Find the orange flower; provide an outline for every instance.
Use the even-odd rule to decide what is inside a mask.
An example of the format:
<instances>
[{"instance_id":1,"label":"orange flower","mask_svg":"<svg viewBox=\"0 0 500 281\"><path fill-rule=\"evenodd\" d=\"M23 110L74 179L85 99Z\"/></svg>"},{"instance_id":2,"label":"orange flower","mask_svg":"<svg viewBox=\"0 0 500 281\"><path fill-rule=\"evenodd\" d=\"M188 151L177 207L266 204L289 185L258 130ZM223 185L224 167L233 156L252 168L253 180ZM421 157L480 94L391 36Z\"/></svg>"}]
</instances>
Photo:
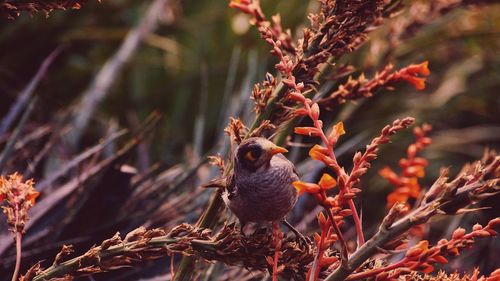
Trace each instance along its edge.
<instances>
[{"instance_id":1,"label":"orange flower","mask_svg":"<svg viewBox=\"0 0 500 281\"><path fill-rule=\"evenodd\" d=\"M409 197L407 193L403 193L395 191L395 192L390 193L387 197L387 207L390 208L394 205L394 204L399 202L404 203L408 201Z\"/></svg>"},{"instance_id":2,"label":"orange flower","mask_svg":"<svg viewBox=\"0 0 500 281\"><path fill-rule=\"evenodd\" d=\"M328 137L328 139L331 144L335 144L340 136L346 133L344 127L343 122L338 122L338 123L334 125L330 134Z\"/></svg>"},{"instance_id":3,"label":"orange flower","mask_svg":"<svg viewBox=\"0 0 500 281\"><path fill-rule=\"evenodd\" d=\"M326 164L324 165L330 166L334 164L335 163L332 158L331 159L328 155L328 149L322 146L318 145L315 145L310 149L309 154L309 155L312 159L320 161L324 163Z\"/></svg>"},{"instance_id":4,"label":"orange flower","mask_svg":"<svg viewBox=\"0 0 500 281\"><path fill-rule=\"evenodd\" d=\"M421 240L423 241L419 241L419 243L414 247L417 247L421 249L425 252L430 248L428 248L429 246L429 242L426 240Z\"/></svg>"},{"instance_id":5,"label":"orange flower","mask_svg":"<svg viewBox=\"0 0 500 281\"><path fill-rule=\"evenodd\" d=\"M27 200L31 202L32 205L36 204L35 203L36 198L38 198L40 193L37 191L32 192L34 193L29 194L26 198Z\"/></svg>"},{"instance_id":6,"label":"orange flower","mask_svg":"<svg viewBox=\"0 0 500 281\"><path fill-rule=\"evenodd\" d=\"M419 166L415 165L416 166L411 166L406 168L404 171L404 176L409 177L414 177L421 178L425 176L425 171L423 166Z\"/></svg>"},{"instance_id":7,"label":"orange flower","mask_svg":"<svg viewBox=\"0 0 500 281\"><path fill-rule=\"evenodd\" d=\"M392 184L396 186L400 185L401 184L400 180L398 176L390 167L386 166L380 170L379 171L379 175L381 176Z\"/></svg>"},{"instance_id":8,"label":"orange flower","mask_svg":"<svg viewBox=\"0 0 500 281\"><path fill-rule=\"evenodd\" d=\"M336 186L337 185L337 181L332 177L328 174L324 173L326 174L323 174L318 184L322 188L320 189L326 190L330 189Z\"/></svg>"},{"instance_id":9,"label":"orange flower","mask_svg":"<svg viewBox=\"0 0 500 281\"><path fill-rule=\"evenodd\" d=\"M297 191L299 195L300 195L307 192L307 193L311 193L313 194L318 193L321 189L319 185L318 184L302 182L303 181L296 181L292 183L292 184Z\"/></svg>"},{"instance_id":10,"label":"orange flower","mask_svg":"<svg viewBox=\"0 0 500 281\"><path fill-rule=\"evenodd\" d=\"M417 90L421 90L425 89L425 84L426 78L422 78L409 75L403 75L402 78L403 79L408 82L412 84Z\"/></svg>"},{"instance_id":11,"label":"orange flower","mask_svg":"<svg viewBox=\"0 0 500 281\"><path fill-rule=\"evenodd\" d=\"M430 75L430 71L428 67L428 61L425 61L419 64L415 64L409 65L406 69L408 73L414 75L419 74L424 76L428 76Z\"/></svg>"},{"instance_id":12,"label":"orange flower","mask_svg":"<svg viewBox=\"0 0 500 281\"><path fill-rule=\"evenodd\" d=\"M334 135L340 136L346 133L344 129L344 127L343 122L338 122L337 124L333 126L333 132L336 134Z\"/></svg>"},{"instance_id":13,"label":"orange flower","mask_svg":"<svg viewBox=\"0 0 500 281\"><path fill-rule=\"evenodd\" d=\"M315 145L310 149L309 154L309 155L312 159L322 161L323 157L327 155L328 153L328 149L322 146L318 145Z\"/></svg>"}]
</instances>

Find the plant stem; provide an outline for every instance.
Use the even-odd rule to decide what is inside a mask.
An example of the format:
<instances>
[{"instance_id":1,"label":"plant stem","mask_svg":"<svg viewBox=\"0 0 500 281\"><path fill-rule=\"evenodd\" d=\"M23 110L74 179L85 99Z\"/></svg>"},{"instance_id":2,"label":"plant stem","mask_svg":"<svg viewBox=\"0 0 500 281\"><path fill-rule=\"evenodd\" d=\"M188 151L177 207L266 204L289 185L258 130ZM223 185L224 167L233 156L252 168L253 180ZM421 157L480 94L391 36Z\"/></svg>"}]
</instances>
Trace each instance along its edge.
<instances>
[{"instance_id":1,"label":"plant stem","mask_svg":"<svg viewBox=\"0 0 500 281\"><path fill-rule=\"evenodd\" d=\"M13 281L17 280L18 275L19 275L21 260L21 256L22 252L21 250L22 234L18 232L16 234L16 263L14 272L11 280Z\"/></svg>"},{"instance_id":2,"label":"plant stem","mask_svg":"<svg viewBox=\"0 0 500 281\"><path fill-rule=\"evenodd\" d=\"M218 217L219 212L223 205L223 201L221 195L222 190L219 190L214 193L209 205L196 225L201 228L212 228L216 222ZM187 256L183 256L181 260L178 268L175 274L173 281L187 281L191 279L192 269L195 263L196 259L195 257Z\"/></svg>"},{"instance_id":3,"label":"plant stem","mask_svg":"<svg viewBox=\"0 0 500 281\"><path fill-rule=\"evenodd\" d=\"M322 230L320 238L318 245L318 252L317 252L311 268L309 279L308 281L316 281L318 277L320 269L321 259L323 255L323 245L325 237L328 234L325 232L329 231L327 229L322 227Z\"/></svg>"},{"instance_id":4,"label":"plant stem","mask_svg":"<svg viewBox=\"0 0 500 281\"><path fill-rule=\"evenodd\" d=\"M16 218L16 223L15 227L16 235L15 241L16 239L16 262L15 267L11 281L16 281L18 277L20 269L21 261L22 249L21 245L22 241L22 232L18 229L17 229L19 222L19 205L16 204L15 214Z\"/></svg>"},{"instance_id":5,"label":"plant stem","mask_svg":"<svg viewBox=\"0 0 500 281\"><path fill-rule=\"evenodd\" d=\"M358 246L356 247L361 247L365 242L362 226L362 224L361 220L354 203L353 199L349 199L348 202L349 207L353 213L352 214L357 234L358 242Z\"/></svg>"},{"instance_id":6,"label":"plant stem","mask_svg":"<svg viewBox=\"0 0 500 281\"><path fill-rule=\"evenodd\" d=\"M385 271L389 271L403 266L407 261L407 257L391 265L384 267L374 269L370 271L367 271L354 274L350 275L346 280L352 281L350 280L366 279L373 276Z\"/></svg>"},{"instance_id":7,"label":"plant stem","mask_svg":"<svg viewBox=\"0 0 500 281\"><path fill-rule=\"evenodd\" d=\"M45 270L33 278L33 281L41 281L64 276L64 275L69 274L87 266L95 266L95 259L90 259L84 254L59 264L55 264ZM142 241L133 241L114 246L104 250L100 247L96 247L95 250L97 253L98 261L108 258L123 255L129 252L131 250L128 250ZM163 236L153 238L145 244L149 247L153 247L162 248L179 240Z\"/></svg>"}]
</instances>

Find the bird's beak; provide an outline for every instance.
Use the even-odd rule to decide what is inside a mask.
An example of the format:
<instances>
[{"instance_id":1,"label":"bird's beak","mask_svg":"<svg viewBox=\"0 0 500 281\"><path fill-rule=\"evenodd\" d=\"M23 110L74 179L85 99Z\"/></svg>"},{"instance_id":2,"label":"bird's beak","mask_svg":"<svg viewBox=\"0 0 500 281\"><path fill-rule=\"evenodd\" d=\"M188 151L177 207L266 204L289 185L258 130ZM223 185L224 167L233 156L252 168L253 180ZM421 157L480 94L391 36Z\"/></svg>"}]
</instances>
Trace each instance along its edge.
<instances>
[{"instance_id":1,"label":"bird's beak","mask_svg":"<svg viewBox=\"0 0 500 281\"><path fill-rule=\"evenodd\" d=\"M288 152L288 150L282 147L278 146L272 146L272 147L268 149L268 153L271 155L279 154L280 153L284 153Z\"/></svg>"}]
</instances>

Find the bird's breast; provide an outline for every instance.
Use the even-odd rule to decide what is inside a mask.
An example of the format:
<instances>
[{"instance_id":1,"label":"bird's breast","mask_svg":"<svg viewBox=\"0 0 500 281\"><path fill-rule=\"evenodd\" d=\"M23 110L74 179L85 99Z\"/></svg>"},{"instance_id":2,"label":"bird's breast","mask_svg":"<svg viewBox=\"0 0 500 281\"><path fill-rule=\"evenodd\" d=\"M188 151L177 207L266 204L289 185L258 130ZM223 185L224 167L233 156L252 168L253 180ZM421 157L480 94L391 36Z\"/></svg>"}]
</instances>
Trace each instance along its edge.
<instances>
[{"instance_id":1,"label":"bird's breast","mask_svg":"<svg viewBox=\"0 0 500 281\"><path fill-rule=\"evenodd\" d=\"M242 219L248 221L270 221L282 219L295 205L297 198L296 190L292 187L292 182L298 180L298 176L294 173L292 164L278 161L278 163L272 163L268 169L251 173L235 173L235 180L236 194L228 205L235 214Z\"/></svg>"}]
</instances>

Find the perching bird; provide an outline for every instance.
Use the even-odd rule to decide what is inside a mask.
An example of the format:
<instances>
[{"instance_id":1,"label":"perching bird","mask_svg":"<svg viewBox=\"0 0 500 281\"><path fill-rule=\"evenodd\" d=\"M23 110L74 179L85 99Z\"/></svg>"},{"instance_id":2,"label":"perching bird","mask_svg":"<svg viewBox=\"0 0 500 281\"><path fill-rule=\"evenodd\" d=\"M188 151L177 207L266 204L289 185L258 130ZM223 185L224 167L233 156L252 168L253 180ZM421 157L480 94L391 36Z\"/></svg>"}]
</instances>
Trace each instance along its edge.
<instances>
[{"instance_id":1,"label":"perching bird","mask_svg":"<svg viewBox=\"0 0 500 281\"><path fill-rule=\"evenodd\" d=\"M265 138L255 137L244 140L236 149L234 155L234 171L228 178L226 184L226 189L222 196L225 203L229 208L239 219L242 227L249 222L277 222L284 221L284 217L291 211L297 201L297 193L291 182L299 180L292 163L281 154L288 151L287 150L274 144Z\"/></svg>"}]
</instances>

